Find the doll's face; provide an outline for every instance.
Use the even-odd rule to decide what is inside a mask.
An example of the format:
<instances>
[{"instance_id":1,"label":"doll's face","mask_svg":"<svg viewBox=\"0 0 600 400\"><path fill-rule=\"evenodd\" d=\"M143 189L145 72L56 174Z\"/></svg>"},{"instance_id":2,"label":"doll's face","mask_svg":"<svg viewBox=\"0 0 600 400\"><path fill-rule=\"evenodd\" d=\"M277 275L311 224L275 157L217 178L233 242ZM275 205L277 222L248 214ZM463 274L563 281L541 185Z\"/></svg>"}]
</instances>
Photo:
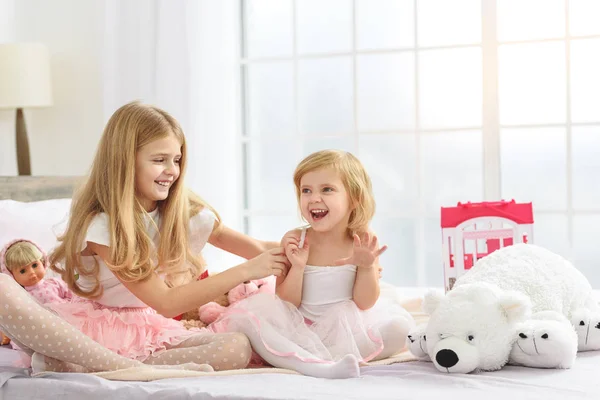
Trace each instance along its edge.
<instances>
[{"instance_id":1,"label":"doll's face","mask_svg":"<svg viewBox=\"0 0 600 400\"><path fill-rule=\"evenodd\" d=\"M45 268L42 260L36 260L24 266L17 268L15 268L11 271L15 280L22 286L32 286L40 282L44 278L45 274Z\"/></svg>"}]
</instances>

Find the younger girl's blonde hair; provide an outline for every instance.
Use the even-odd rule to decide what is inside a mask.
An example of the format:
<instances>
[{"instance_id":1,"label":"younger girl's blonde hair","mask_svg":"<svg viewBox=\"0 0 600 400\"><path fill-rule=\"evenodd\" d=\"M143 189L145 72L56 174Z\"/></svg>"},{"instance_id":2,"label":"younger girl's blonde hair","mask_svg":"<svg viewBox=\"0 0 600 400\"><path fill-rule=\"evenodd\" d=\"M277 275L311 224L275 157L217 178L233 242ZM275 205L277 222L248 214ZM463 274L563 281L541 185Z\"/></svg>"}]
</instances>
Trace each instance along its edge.
<instances>
[{"instance_id":1,"label":"younger girl's blonde hair","mask_svg":"<svg viewBox=\"0 0 600 400\"><path fill-rule=\"evenodd\" d=\"M154 106L133 102L121 107L112 115L105 128L96 153L87 182L74 196L67 230L59 239L60 243L50 256L51 268L60 273L63 279L77 295L90 298L97 298L103 293L99 281L99 266L97 262L91 270L83 267L80 254L85 246L84 241L91 221L100 213L106 213L109 221L110 247L110 260L106 260L108 268L121 280L132 282L146 280L160 265L160 270L166 274L166 282L172 285L180 285L199 275L203 268L203 261L200 255L192 254L189 245L188 228L190 218L206 207L214 211L207 203L184 187L185 170L187 161L187 152L184 134L178 122L168 113ZM140 148L152 142L169 136L174 135L181 144L180 175L170 189L167 199L157 202L161 221L159 230L160 238L156 249L146 230L145 218L150 218L137 199L135 183L136 155ZM91 290L85 291L77 284L76 274L93 278L96 284ZM217 215L216 229L221 224Z\"/></svg>"},{"instance_id":2,"label":"younger girl's blonde hair","mask_svg":"<svg viewBox=\"0 0 600 400\"><path fill-rule=\"evenodd\" d=\"M295 170L293 179L296 190L298 204L300 202L301 192L301 187L300 183L303 176L307 173L318 170L328 168L335 170L339 174L350 199L350 203L353 208L349 218L348 229L349 235L364 233L368 231L368 226L375 213L375 202L372 190L372 184L370 178L361 162L352 154L348 152L337 150L323 150L313 153L302 160Z\"/></svg>"},{"instance_id":3,"label":"younger girl's blonde hair","mask_svg":"<svg viewBox=\"0 0 600 400\"><path fill-rule=\"evenodd\" d=\"M39 260L44 264L44 256L40 250L33 243L26 241L20 241L11 245L6 251L4 257L5 264L7 268L11 273L16 269L17 269Z\"/></svg>"}]
</instances>

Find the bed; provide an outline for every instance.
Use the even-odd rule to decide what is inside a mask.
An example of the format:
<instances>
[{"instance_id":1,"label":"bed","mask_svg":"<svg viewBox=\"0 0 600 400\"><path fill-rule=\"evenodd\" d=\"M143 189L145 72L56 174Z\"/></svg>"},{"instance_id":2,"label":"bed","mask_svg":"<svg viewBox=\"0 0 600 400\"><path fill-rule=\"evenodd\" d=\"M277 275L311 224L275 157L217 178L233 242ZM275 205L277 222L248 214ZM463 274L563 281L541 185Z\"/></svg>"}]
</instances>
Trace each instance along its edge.
<instances>
[{"instance_id":1,"label":"bed","mask_svg":"<svg viewBox=\"0 0 600 400\"><path fill-rule=\"evenodd\" d=\"M600 395L600 383L597 378L600 367L600 352L580 353L574 367L569 370L545 370L508 366L500 371L465 375L448 375L437 372L430 363L414 361L386 365L363 367L361 378L345 380L328 380L290 374L265 373L154 380L150 382L129 382L109 380L87 374L64 374L52 373L33 378L29 369L14 366L20 354L5 347L0 347L0 399L35 399L40 398L85 399L179 399L183 398L206 399L385 399L431 399L450 398L473 399L506 399L510 397L528 399L597 399ZM49 249L53 244L56 236L64 226L73 189L80 179L75 177L0 177L0 243L17 236L27 236ZM397 288L398 295L407 300L421 297L427 288ZM33 233L30 228L33 223L40 228Z\"/></svg>"}]
</instances>

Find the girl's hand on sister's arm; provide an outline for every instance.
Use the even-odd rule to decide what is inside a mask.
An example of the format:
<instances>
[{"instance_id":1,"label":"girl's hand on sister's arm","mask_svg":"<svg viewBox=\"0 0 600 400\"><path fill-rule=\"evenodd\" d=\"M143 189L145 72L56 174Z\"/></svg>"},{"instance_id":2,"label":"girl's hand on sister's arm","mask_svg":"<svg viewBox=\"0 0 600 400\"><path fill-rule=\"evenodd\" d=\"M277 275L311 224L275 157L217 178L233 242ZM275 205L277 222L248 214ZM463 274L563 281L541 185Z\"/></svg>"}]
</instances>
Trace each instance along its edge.
<instances>
[{"instance_id":1,"label":"girl's hand on sister's arm","mask_svg":"<svg viewBox=\"0 0 600 400\"><path fill-rule=\"evenodd\" d=\"M284 253L284 248L278 247L267 251L252 259L243 264L248 275L247 280L261 279L272 275L279 276L285 271L286 267L287 258Z\"/></svg>"},{"instance_id":2,"label":"girl's hand on sister's arm","mask_svg":"<svg viewBox=\"0 0 600 400\"><path fill-rule=\"evenodd\" d=\"M376 236L365 233L362 242L358 235L354 234L353 254L349 257L335 261L335 265L341 265L350 264L355 265L359 268L372 268L374 265L377 258L387 250L387 246L379 247L378 241Z\"/></svg>"}]
</instances>

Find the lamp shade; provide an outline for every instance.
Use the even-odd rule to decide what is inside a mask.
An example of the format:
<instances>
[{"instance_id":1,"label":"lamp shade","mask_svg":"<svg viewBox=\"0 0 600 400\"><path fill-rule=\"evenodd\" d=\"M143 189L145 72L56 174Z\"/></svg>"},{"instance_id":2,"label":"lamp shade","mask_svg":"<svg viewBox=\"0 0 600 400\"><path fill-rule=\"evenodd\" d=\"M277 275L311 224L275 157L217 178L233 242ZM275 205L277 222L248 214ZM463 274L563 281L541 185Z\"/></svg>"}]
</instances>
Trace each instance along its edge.
<instances>
[{"instance_id":1,"label":"lamp shade","mask_svg":"<svg viewBox=\"0 0 600 400\"><path fill-rule=\"evenodd\" d=\"M42 43L6 43L0 45L0 108L44 107L52 105L52 100L50 70L50 61L48 49Z\"/></svg>"}]
</instances>

